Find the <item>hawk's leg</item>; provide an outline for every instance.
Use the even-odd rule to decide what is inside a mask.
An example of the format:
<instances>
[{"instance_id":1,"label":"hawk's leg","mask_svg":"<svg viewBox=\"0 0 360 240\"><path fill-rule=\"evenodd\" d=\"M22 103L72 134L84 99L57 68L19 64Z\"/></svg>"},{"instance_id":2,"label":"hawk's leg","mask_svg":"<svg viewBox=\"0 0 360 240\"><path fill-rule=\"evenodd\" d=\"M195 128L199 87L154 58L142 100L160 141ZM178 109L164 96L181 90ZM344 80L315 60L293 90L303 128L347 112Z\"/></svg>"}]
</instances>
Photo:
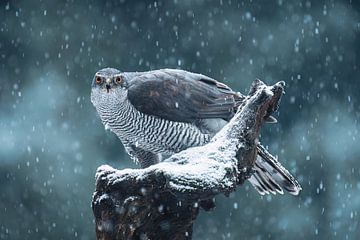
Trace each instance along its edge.
<instances>
[{"instance_id":1,"label":"hawk's leg","mask_svg":"<svg viewBox=\"0 0 360 240\"><path fill-rule=\"evenodd\" d=\"M158 163L159 159L158 158L158 154L153 153L142 149L135 146L136 145L131 145L129 146L125 146L126 150L130 156L136 163L140 164L141 168L146 168L157 163Z\"/></svg>"}]
</instances>

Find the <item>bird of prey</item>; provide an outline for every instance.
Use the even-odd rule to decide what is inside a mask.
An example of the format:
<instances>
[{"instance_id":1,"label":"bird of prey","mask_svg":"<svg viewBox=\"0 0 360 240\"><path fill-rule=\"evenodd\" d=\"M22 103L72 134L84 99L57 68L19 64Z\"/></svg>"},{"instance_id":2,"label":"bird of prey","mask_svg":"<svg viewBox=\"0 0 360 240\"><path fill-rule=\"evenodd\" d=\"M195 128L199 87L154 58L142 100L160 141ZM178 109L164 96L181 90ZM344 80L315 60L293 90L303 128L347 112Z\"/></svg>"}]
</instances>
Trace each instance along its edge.
<instances>
[{"instance_id":1,"label":"bird of prey","mask_svg":"<svg viewBox=\"0 0 360 240\"><path fill-rule=\"evenodd\" d=\"M130 157L144 168L160 161L162 156L168 156L188 148L206 144L234 115L239 107L245 101L246 96L234 91L225 84L204 75L176 69L163 69L144 72L122 72L113 68L105 68L96 73L92 82L91 99L105 127L115 133L121 141ZM252 174L249 181L260 194L283 193L283 189L294 195L298 195L301 187L288 171L258 143L258 156L253 168ZM277 120L269 115L264 120L271 121Z\"/></svg>"}]
</instances>

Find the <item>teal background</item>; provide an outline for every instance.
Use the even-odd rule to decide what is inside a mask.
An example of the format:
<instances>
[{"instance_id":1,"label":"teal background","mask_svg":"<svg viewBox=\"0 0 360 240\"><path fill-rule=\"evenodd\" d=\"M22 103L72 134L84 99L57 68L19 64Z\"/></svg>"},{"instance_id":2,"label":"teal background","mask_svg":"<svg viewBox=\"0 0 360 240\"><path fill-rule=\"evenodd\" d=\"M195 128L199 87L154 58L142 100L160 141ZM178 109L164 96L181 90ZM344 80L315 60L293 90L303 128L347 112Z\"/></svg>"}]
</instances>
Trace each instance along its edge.
<instances>
[{"instance_id":1,"label":"teal background","mask_svg":"<svg viewBox=\"0 0 360 240\"><path fill-rule=\"evenodd\" d=\"M278 115L279 124L263 126L261 140L297 178L304 188L299 197L280 195L262 197L247 183L228 198L221 196L216 198L217 208L211 213L201 213L194 227L194 239L359 239L360 201L360 154L359 141L360 59L360 9L357 1L269 1L261 0L245 1L225 0L219 1L191 0L151 1L0 1L0 239L95 239L91 202L96 168L102 164L109 164L117 168L136 167L125 153L120 141L110 132L105 130L90 101L90 83L95 72L104 67L115 67L124 71L143 71L162 68L179 68L204 74L224 82L236 90L245 93L254 79L258 77L270 85L283 79L287 84Z\"/></svg>"}]
</instances>

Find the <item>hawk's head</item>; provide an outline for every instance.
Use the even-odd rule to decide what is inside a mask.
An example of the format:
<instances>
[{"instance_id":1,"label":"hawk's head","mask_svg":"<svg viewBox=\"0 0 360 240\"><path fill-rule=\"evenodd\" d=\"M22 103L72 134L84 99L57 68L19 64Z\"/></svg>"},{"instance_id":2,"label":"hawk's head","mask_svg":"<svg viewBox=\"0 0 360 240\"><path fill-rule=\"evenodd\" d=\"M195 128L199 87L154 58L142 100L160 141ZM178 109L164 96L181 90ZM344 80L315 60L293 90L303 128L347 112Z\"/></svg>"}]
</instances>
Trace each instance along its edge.
<instances>
[{"instance_id":1,"label":"hawk's head","mask_svg":"<svg viewBox=\"0 0 360 240\"><path fill-rule=\"evenodd\" d=\"M106 68L99 70L95 75L92 84L92 89L96 88L101 90L107 93L109 93L116 88L124 88L125 86L125 81L124 77L120 71L116 69L112 68Z\"/></svg>"},{"instance_id":2,"label":"hawk's head","mask_svg":"<svg viewBox=\"0 0 360 240\"><path fill-rule=\"evenodd\" d=\"M120 71L116 69L112 68L105 68L98 71L95 75L92 82L91 100L95 106L101 105L105 108L105 105L117 104L119 101L123 101L124 97L126 97L126 80L124 74Z\"/></svg>"}]
</instances>

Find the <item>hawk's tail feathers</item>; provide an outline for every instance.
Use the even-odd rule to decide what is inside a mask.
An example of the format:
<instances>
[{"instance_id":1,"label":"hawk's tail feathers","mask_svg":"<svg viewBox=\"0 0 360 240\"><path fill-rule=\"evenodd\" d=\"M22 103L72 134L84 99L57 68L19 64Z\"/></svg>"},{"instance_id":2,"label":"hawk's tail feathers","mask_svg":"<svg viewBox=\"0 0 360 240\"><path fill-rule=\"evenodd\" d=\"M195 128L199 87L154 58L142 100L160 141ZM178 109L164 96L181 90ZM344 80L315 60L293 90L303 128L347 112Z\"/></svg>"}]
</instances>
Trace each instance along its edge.
<instances>
[{"instance_id":1,"label":"hawk's tail feathers","mask_svg":"<svg viewBox=\"0 0 360 240\"><path fill-rule=\"evenodd\" d=\"M254 166L254 172L249 180L256 190L262 195L271 193L272 194L278 193L283 194L283 189L293 195L298 195L302 189L300 185L292 175L278 162L276 158L269 153L264 147L259 144L258 147L258 156Z\"/></svg>"}]
</instances>

